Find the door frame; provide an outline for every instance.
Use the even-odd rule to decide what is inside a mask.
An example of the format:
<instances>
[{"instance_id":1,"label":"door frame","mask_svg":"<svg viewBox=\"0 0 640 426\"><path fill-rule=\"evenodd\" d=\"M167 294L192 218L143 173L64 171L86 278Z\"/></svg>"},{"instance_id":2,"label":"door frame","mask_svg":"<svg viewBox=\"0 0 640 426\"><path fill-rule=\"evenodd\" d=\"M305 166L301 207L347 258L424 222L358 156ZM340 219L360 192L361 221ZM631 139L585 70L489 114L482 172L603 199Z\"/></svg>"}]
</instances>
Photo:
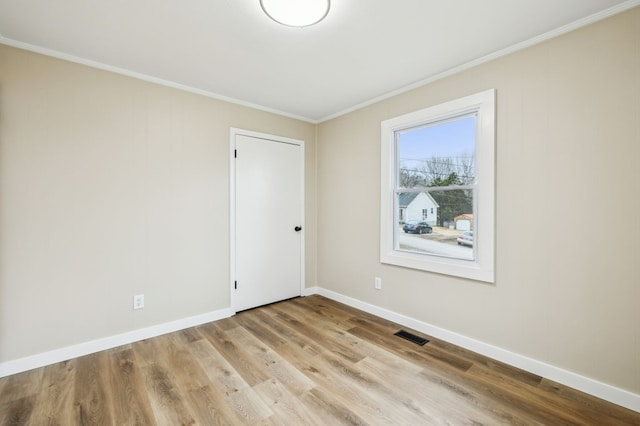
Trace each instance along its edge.
<instances>
[{"instance_id":1,"label":"door frame","mask_svg":"<svg viewBox=\"0 0 640 426\"><path fill-rule=\"evenodd\" d=\"M270 141L295 145L300 146L300 153L301 179L300 185L301 203L301 212L300 225L302 229L300 237L300 295L302 295L305 287L305 208L305 156L304 141L296 139L231 127L230 130L229 171L230 169L230 217L230 279L229 286L230 294L229 305L233 316L236 312L236 299L235 284L237 275L236 272L236 179L235 144L236 136L241 135Z\"/></svg>"}]
</instances>

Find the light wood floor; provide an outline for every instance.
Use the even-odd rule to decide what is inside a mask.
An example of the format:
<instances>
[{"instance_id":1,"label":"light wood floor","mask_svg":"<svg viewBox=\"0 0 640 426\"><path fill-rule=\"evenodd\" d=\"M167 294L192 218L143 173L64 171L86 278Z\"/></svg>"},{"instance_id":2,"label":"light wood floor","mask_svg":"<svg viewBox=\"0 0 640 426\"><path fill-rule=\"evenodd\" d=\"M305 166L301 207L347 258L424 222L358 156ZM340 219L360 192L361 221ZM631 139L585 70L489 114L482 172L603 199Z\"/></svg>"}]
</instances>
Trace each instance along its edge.
<instances>
[{"instance_id":1,"label":"light wood floor","mask_svg":"<svg viewBox=\"0 0 640 426\"><path fill-rule=\"evenodd\" d=\"M0 379L0 425L173 425L190 424L211 425L262 424L299 425L382 424L405 425L517 424L522 425L625 425L640 425L640 414L622 408L427 336L431 340L423 347L392 335L400 326L319 296L291 300L240 313L231 318Z\"/></svg>"}]
</instances>

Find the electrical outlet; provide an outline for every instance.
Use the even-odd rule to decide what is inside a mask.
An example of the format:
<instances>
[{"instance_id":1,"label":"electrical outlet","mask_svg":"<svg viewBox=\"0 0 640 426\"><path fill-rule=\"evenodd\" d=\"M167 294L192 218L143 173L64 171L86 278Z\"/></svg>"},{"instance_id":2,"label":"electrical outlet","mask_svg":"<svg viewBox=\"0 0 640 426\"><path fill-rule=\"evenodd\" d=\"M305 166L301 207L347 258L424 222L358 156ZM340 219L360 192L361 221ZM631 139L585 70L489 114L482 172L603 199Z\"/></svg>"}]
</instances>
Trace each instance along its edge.
<instances>
[{"instance_id":1,"label":"electrical outlet","mask_svg":"<svg viewBox=\"0 0 640 426\"><path fill-rule=\"evenodd\" d=\"M133 309L135 310L144 308L144 295L142 294L138 295L135 295L133 298Z\"/></svg>"},{"instance_id":2,"label":"electrical outlet","mask_svg":"<svg viewBox=\"0 0 640 426\"><path fill-rule=\"evenodd\" d=\"M378 290L381 290L382 288L382 281L380 277L375 277L374 280L374 288Z\"/></svg>"}]
</instances>

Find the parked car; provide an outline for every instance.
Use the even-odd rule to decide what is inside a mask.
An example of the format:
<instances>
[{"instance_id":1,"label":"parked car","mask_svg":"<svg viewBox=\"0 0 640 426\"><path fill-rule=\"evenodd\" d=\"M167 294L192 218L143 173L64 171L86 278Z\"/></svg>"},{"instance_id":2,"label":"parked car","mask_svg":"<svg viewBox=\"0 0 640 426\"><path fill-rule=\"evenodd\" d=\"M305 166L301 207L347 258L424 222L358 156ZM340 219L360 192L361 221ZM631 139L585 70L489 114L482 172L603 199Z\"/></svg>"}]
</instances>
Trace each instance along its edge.
<instances>
[{"instance_id":1,"label":"parked car","mask_svg":"<svg viewBox=\"0 0 640 426\"><path fill-rule=\"evenodd\" d=\"M415 233L417 234L432 233L432 227L426 222L422 221L409 221L404 224L403 229L405 233Z\"/></svg>"},{"instance_id":2,"label":"parked car","mask_svg":"<svg viewBox=\"0 0 640 426\"><path fill-rule=\"evenodd\" d=\"M472 247L473 245L473 231L464 231L457 239L458 246L459 245L463 245Z\"/></svg>"}]
</instances>

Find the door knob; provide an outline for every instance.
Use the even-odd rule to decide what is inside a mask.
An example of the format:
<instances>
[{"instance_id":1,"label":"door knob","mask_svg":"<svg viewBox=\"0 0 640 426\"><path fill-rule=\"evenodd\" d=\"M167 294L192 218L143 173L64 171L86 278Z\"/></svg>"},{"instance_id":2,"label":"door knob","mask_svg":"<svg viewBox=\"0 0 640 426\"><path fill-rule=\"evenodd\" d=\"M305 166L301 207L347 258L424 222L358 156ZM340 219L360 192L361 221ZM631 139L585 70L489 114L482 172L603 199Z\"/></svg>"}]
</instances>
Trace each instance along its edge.
<instances>
[{"instance_id":1,"label":"door knob","mask_svg":"<svg viewBox=\"0 0 640 426\"><path fill-rule=\"evenodd\" d=\"M293 229L297 232L298 232L302 230L302 227L301 226L297 226Z\"/></svg>"}]
</instances>

